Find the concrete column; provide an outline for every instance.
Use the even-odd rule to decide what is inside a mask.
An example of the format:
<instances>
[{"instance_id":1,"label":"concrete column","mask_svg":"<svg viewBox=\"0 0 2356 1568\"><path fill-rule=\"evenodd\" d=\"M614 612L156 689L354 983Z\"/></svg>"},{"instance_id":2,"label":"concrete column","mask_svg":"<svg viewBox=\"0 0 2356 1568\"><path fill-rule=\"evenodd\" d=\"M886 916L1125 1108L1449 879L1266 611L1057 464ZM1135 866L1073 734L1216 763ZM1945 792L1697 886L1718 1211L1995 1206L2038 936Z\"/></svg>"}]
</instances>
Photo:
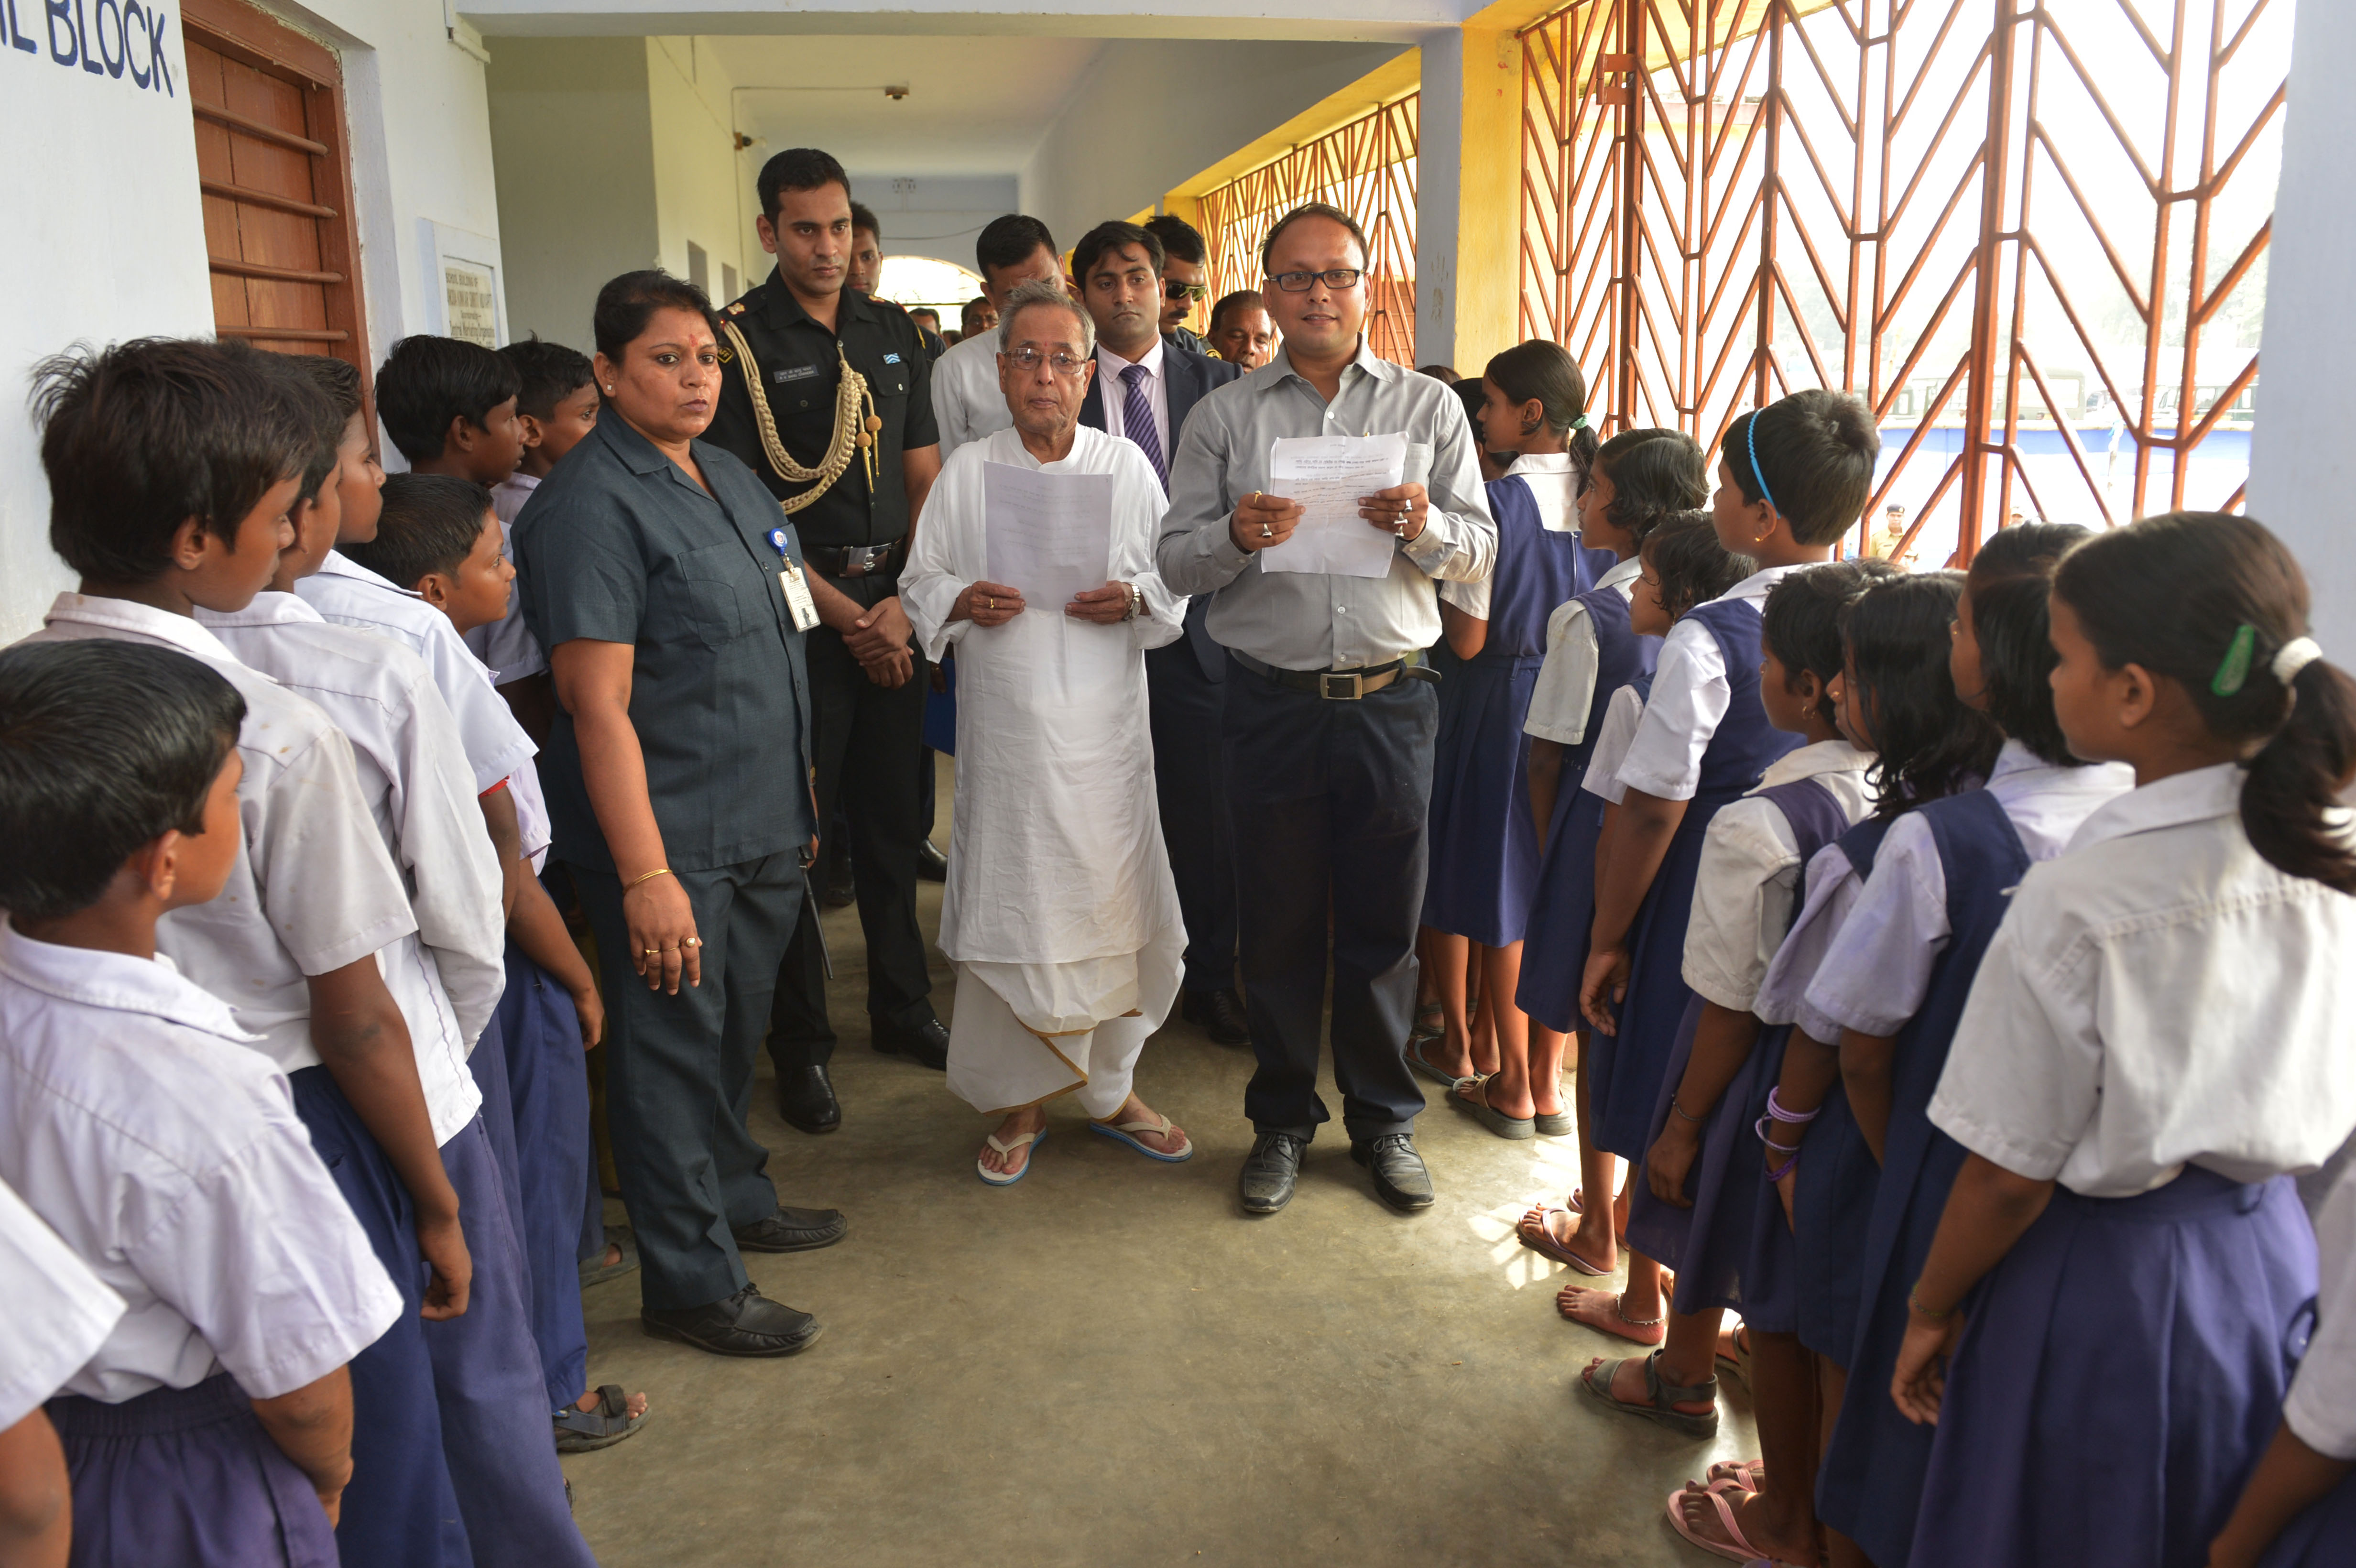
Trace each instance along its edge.
<instances>
[{"instance_id":1,"label":"concrete column","mask_svg":"<svg viewBox=\"0 0 2356 1568\"><path fill-rule=\"evenodd\" d=\"M1451 363L1461 373L1476 374L1490 357L1518 340L1517 281L1519 197L1519 41L1510 29L1467 27L1433 35L1422 41L1418 159L1418 237L1417 358L1420 363Z\"/></svg>"},{"instance_id":2,"label":"concrete column","mask_svg":"<svg viewBox=\"0 0 2356 1568\"><path fill-rule=\"evenodd\" d=\"M2356 303L2351 300L2348 258L2356 252L2356 170L2346 153L2356 142L2356 96L2344 89L2356 62L2356 5L2308 2L2297 9L2280 175L2275 211L2247 510L2283 538L2301 560L2313 589L2315 634L2336 662L2356 662L2356 533L2347 524L2350 487L2356 483L2356 445L2350 438L2349 367L2356 362Z\"/></svg>"}]
</instances>

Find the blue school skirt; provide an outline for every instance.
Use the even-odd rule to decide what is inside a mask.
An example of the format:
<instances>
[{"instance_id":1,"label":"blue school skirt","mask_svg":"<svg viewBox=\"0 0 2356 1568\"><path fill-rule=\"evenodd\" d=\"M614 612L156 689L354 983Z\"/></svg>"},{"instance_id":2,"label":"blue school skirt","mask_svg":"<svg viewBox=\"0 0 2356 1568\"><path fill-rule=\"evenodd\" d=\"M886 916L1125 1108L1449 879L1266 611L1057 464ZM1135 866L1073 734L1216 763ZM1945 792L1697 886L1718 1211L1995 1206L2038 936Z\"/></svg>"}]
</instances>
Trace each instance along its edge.
<instances>
[{"instance_id":1,"label":"blue school skirt","mask_svg":"<svg viewBox=\"0 0 2356 1568\"><path fill-rule=\"evenodd\" d=\"M1806 1136L1795 1177L1793 1211L1795 1328L1804 1347L1846 1369L1852 1360L1859 1318L1868 1232L1880 1170L1851 1113L1844 1085L1836 1083L1820 1105L1818 1116Z\"/></svg>"},{"instance_id":2,"label":"blue school skirt","mask_svg":"<svg viewBox=\"0 0 2356 1568\"><path fill-rule=\"evenodd\" d=\"M337 1568L335 1535L309 1481L263 1430L248 1398L231 1377L221 1372L188 1389L162 1388L114 1405L70 1394L51 1400L45 1408L64 1448L71 1489L73 1568Z\"/></svg>"},{"instance_id":3,"label":"blue school skirt","mask_svg":"<svg viewBox=\"0 0 2356 1568\"><path fill-rule=\"evenodd\" d=\"M2287 1177L2249 1186L2189 1167L2170 1184L2129 1200L2090 1199L2057 1188L2048 1209L1967 1301L1970 1318L1949 1369L1910 1560L1912 1568L2199 1568L2278 1424L2319 1272L2313 1232Z\"/></svg>"},{"instance_id":4,"label":"blue school skirt","mask_svg":"<svg viewBox=\"0 0 2356 1568\"><path fill-rule=\"evenodd\" d=\"M1430 869L1420 923L1493 948L1524 941L1540 860L1529 804L1526 766L1530 740L1522 729L1543 656L1486 653L1461 664L1452 701L1443 709L1437 740L1428 825Z\"/></svg>"},{"instance_id":5,"label":"blue school skirt","mask_svg":"<svg viewBox=\"0 0 2356 1568\"><path fill-rule=\"evenodd\" d=\"M1563 1034L1586 1028L1579 1008L1579 993L1590 943L1593 916L1595 858L1607 802L1580 787L1583 772L1575 778L1566 769L1540 867L1524 937L1525 946L1515 998L1516 1006L1537 1023Z\"/></svg>"}]
</instances>

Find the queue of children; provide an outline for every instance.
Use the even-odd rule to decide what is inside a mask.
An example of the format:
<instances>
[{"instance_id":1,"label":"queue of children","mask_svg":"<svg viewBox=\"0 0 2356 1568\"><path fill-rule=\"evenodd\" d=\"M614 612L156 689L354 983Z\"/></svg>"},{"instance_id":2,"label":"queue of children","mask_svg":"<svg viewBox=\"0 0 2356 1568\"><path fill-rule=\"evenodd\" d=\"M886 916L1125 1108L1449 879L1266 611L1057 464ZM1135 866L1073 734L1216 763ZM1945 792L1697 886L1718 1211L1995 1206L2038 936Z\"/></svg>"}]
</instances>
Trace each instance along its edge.
<instances>
[{"instance_id":1,"label":"queue of children","mask_svg":"<svg viewBox=\"0 0 2356 1568\"><path fill-rule=\"evenodd\" d=\"M1646 1352L1590 1362L1578 1386L1600 1404L1698 1440L1718 1434L1722 1376L1749 1383L1762 1458L1714 1466L1665 1501L1666 1525L1718 1557L1765 1564L2321 1564L2356 1557L2356 1174L2339 1175L2356 1120L2356 1061L2344 1051L2356 937L2356 837L2339 798L2356 775L2356 688L2308 638L2308 588L2296 562L2262 525L2230 514L2173 514L2109 531L2028 523L1999 531L1961 572L1831 558L1869 500L1880 441L1861 400L1805 390L1735 419L1720 440L1706 512L1703 450L1677 432L1642 429L1583 444L1583 385L1560 348L1531 343L1498 357L1465 400L1491 453L1500 557L1489 592L1442 606L1453 668L1443 699L1422 955L1436 969L1408 1059L1500 1137L1577 1132L1580 1186L1520 1218L1522 1244L1572 1270L1559 1313Z\"/></svg>"}]
</instances>

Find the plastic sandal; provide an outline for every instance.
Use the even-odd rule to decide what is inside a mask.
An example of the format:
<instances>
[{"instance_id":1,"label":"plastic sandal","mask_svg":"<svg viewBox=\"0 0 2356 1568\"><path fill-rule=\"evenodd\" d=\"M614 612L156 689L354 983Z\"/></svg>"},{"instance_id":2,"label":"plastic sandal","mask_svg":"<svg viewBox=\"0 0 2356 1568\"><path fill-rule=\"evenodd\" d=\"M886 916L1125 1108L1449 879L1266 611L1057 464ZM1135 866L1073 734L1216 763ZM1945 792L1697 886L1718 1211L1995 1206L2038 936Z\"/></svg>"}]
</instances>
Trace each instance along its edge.
<instances>
[{"instance_id":1,"label":"plastic sandal","mask_svg":"<svg viewBox=\"0 0 2356 1568\"><path fill-rule=\"evenodd\" d=\"M1719 1423L1716 1402L1718 1380L1714 1374L1696 1385L1671 1385L1661 1377L1656 1364L1662 1352L1656 1349L1642 1360L1646 1393L1646 1403L1623 1402L1611 1393L1611 1386L1622 1360L1601 1360L1580 1373L1580 1387L1590 1396L1619 1412L1649 1419L1689 1437L1705 1440L1716 1437ZM1676 1403L1696 1402L1708 1397L1712 1406L1707 1416L1675 1410Z\"/></svg>"},{"instance_id":2,"label":"plastic sandal","mask_svg":"<svg viewBox=\"0 0 2356 1568\"><path fill-rule=\"evenodd\" d=\"M621 1254L617 1262L610 1265L605 1264L601 1258L578 1264L581 1287L585 1288L630 1273L641 1265L633 1232L626 1225L608 1225L605 1229L608 1243L618 1247Z\"/></svg>"},{"instance_id":3,"label":"plastic sandal","mask_svg":"<svg viewBox=\"0 0 2356 1568\"><path fill-rule=\"evenodd\" d=\"M1177 1152L1170 1153L1160 1152L1131 1135L1143 1131L1162 1136L1174 1130L1174 1125L1168 1117L1157 1115L1157 1120L1141 1120L1117 1124L1091 1119L1087 1125L1092 1132L1122 1144L1155 1160L1166 1163L1178 1163L1192 1159L1194 1151L1191 1139L1187 1139Z\"/></svg>"},{"instance_id":4,"label":"plastic sandal","mask_svg":"<svg viewBox=\"0 0 2356 1568\"><path fill-rule=\"evenodd\" d=\"M1450 1097L1457 1108L1470 1114L1498 1136L1510 1140L1530 1139L1536 1136L1535 1119L1513 1117L1494 1109L1486 1100L1485 1087L1489 1075L1477 1075L1463 1083L1470 1083L1470 1093L1463 1093L1464 1083L1451 1090Z\"/></svg>"},{"instance_id":5,"label":"plastic sandal","mask_svg":"<svg viewBox=\"0 0 2356 1568\"><path fill-rule=\"evenodd\" d=\"M648 1414L627 1415L626 1392L618 1385L602 1385L596 1392L599 1401L594 1409L584 1412L573 1407L553 1413L555 1447L560 1454L588 1452L607 1447L634 1435L646 1422Z\"/></svg>"},{"instance_id":6,"label":"plastic sandal","mask_svg":"<svg viewBox=\"0 0 2356 1568\"><path fill-rule=\"evenodd\" d=\"M1705 1471L1705 1484L1724 1480L1734 1480L1742 1490L1756 1491L1762 1489L1766 1466L1763 1460L1719 1461L1709 1466Z\"/></svg>"},{"instance_id":7,"label":"plastic sandal","mask_svg":"<svg viewBox=\"0 0 2356 1568\"><path fill-rule=\"evenodd\" d=\"M1002 1142L993 1134L986 1137L986 1144L1001 1156L1008 1156L1027 1146L1032 1148L1032 1155L1026 1157L1020 1170L1010 1176L992 1171L977 1157L976 1169L981 1180L991 1187L1010 1187L1023 1180L1034 1162L1037 1146L1044 1143L1047 1130L1043 1126L1038 1132L1018 1136L1010 1142Z\"/></svg>"},{"instance_id":8,"label":"plastic sandal","mask_svg":"<svg viewBox=\"0 0 2356 1568\"><path fill-rule=\"evenodd\" d=\"M1665 1509L1669 1523L1684 1540L1711 1554L1742 1563L1762 1563L1773 1568L1777 1562L1751 1546L1740 1531L1727 1496L1750 1491L1730 1477L1709 1482L1705 1488L1690 1484L1667 1497ZM1688 1495L1707 1496L1715 1507L1730 1545L1711 1541L1696 1533L1687 1522L1680 1503Z\"/></svg>"},{"instance_id":9,"label":"plastic sandal","mask_svg":"<svg viewBox=\"0 0 2356 1568\"><path fill-rule=\"evenodd\" d=\"M1579 1209L1547 1207L1542 1209L1535 1225L1526 1220L1515 1224L1516 1238L1524 1247L1590 1277L1608 1277L1612 1271L1600 1267L1571 1251L1553 1235L1547 1220L1553 1212L1580 1214Z\"/></svg>"},{"instance_id":10,"label":"plastic sandal","mask_svg":"<svg viewBox=\"0 0 2356 1568\"><path fill-rule=\"evenodd\" d=\"M1434 1036L1425 1040L1410 1040L1404 1052L1406 1061L1411 1069L1453 1091L1460 1079L1444 1072L1429 1061L1423 1054L1423 1047L1441 1037Z\"/></svg>"}]
</instances>

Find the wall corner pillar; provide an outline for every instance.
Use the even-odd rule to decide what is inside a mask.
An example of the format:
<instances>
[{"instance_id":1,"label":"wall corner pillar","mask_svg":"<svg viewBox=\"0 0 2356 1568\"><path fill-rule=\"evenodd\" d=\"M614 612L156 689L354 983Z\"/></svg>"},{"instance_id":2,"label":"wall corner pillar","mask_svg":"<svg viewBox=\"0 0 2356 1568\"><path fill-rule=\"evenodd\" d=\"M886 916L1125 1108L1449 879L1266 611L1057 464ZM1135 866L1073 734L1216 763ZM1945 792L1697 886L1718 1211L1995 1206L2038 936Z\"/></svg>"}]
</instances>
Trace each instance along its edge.
<instances>
[{"instance_id":1,"label":"wall corner pillar","mask_svg":"<svg viewBox=\"0 0 2356 1568\"><path fill-rule=\"evenodd\" d=\"M1417 212L1418 231L1417 357L1420 363L1448 363L1465 375L1477 375L1489 357L1518 340L1517 280L1519 187L1520 40L1513 28L1474 25L1439 33L1424 39L1419 108Z\"/></svg>"}]
</instances>

